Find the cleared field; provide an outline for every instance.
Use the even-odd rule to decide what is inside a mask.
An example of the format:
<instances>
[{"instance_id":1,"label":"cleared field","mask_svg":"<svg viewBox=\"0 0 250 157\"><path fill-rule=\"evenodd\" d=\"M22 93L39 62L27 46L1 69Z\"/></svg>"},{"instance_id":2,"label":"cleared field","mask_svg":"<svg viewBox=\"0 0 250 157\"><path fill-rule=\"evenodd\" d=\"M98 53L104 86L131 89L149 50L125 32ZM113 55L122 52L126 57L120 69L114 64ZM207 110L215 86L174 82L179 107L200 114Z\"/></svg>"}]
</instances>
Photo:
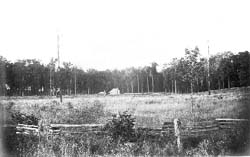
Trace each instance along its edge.
<instances>
[{"instance_id":1,"label":"cleared field","mask_svg":"<svg viewBox=\"0 0 250 157\"><path fill-rule=\"evenodd\" d=\"M65 97L62 104L55 98L44 97L39 99L34 97L20 98L2 100L5 110L10 112L17 111L29 115L34 114L37 118L46 120L55 123L105 123L106 120L110 118L112 114L116 114L120 112L127 111L136 117L136 125L151 127L156 127L160 125L165 121L173 121L174 118L179 118L184 123L188 123L194 121L209 120L217 118L249 118L248 110L250 111L249 105L250 103L250 92L244 91L245 92L240 91L234 92L231 91L222 93L209 95L203 93L199 94L167 95L162 94L140 95L129 95L109 96L87 95L72 97ZM6 118L8 122L8 112Z\"/></svg>"},{"instance_id":2,"label":"cleared field","mask_svg":"<svg viewBox=\"0 0 250 157\"><path fill-rule=\"evenodd\" d=\"M152 94L125 94L116 96L85 95L74 97L65 96L61 104L58 99L49 97L30 97L4 98L1 102L3 105L5 123L9 124L24 123L29 122L24 118L28 116L37 124L37 119L42 120L46 123L86 124L95 123L106 124L107 120L112 118L112 115L121 112L126 111L135 117L136 126L142 126L152 128L158 128L162 126L163 122L171 121L175 118L179 118L184 125L193 122L197 122L209 120L213 120L216 118L239 118L250 119L250 94L249 90L234 90L213 91L212 96L205 93L177 95L169 95L156 93ZM15 130L6 130L6 141L11 153L15 149L17 154L22 154L25 156L37 156L41 153L46 156L90 156L96 154L104 156L161 156L180 155L177 150L174 136L158 137L151 137L144 133L134 133L135 137L134 142L129 145L118 142L114 142L110 136L99 136L91 134L73 135L64 135L56 137L52 142L42 138L41 140L36 137L28 137L15 134ZM247 139L248 135L242 135L248 133L242 129L235 131L215 133L208 136L201 137L189 138L184 141L184 149L181 155L230 155L244 152L240 149L247 145Z\"/></svg>"}]
</instances>

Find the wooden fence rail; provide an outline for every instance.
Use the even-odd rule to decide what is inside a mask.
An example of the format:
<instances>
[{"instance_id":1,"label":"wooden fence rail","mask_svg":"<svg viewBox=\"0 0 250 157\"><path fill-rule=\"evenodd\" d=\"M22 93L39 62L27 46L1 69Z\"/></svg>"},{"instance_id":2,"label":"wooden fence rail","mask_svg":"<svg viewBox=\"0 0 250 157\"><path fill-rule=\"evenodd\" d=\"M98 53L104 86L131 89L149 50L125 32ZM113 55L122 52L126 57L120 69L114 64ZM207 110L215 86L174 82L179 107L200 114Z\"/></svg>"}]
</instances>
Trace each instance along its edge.
<instances>
[{"instance_id":1,"label":"wooden fence rail","mask_svg":"<svg viewBox=\"0 0 250 157\"><path fill-rule=\"evenodd\" d=\"M193 133L208 132L221 129L230 129L238 127L241 127L249 123L249 120L245 119L235 119L217 118L217 119L210 121L197 122L193 122L188 124L181 124L180 126L181 134L184 135L192 134ZM82 132L96 131L100 131L104 128L105 124L51 124L47 127L48 129L46 130L52 133L57 133L61 131L68 132L66 131L71 132L72 130ZM135 129L141 130L145 130L153 132L160 132L174 134L175 132L175 127L174 122L164 122L161 128L151 128L139 127ZM18 133L21 134L21 133L26 131L26 133L29 132L35 134L42 131L43 130L39 130L39 126L35 125L17 124L19 125L5 125L2 127L14 127L16 128Z\"/></svg>"},{"instance_id":2,"label":"wooden fence rail","mask_svg":"<svg viewBox=\"0 0 250 157\"><path fill-rule=\"evenodd\" d=\"M180 152L182 148L181 137L188 136L195 136L204 134L208 134L214 131L224 129L230 129L247 126L249 125L249 119L242 119L220 118L214 119L216 120L198 122L194 122L187 124L182 124L177 118L172 122L164 122L160 128L147 128L139 127L134 129L140 130L144 130L152 134L171 134L176 136L177 144ZM101 132L105 125L106 124L50 124L47 126L43 126L43 123L39 123L39 126L33 125L27 125L23 124L13 125L4 125L4 127L16 127L16 134L32 135L39 136L44 135L44 131L48 135L52 136L64 133L75 134L80 134L86 132L92 132L96 133Z\"/></svg>"}]
</instances>

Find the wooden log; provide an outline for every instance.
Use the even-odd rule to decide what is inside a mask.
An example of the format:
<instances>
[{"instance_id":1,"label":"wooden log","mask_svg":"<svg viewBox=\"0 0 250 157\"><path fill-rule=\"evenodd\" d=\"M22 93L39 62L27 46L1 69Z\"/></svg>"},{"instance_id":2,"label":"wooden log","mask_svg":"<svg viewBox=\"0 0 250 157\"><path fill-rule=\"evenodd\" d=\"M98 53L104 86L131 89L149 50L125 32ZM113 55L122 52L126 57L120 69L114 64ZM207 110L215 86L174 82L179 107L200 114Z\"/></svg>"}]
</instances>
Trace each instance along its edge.
<instances>
[{"instance_id":1,"label":"wooden log","mask_svg":"<svg viewBox=\"0 0 250 157\"><path fill-rule=\"evenodd\" d=\"M59 133L65 134L69 134L67 135L72 134L82 134L87 132L83 132L71 131L62 131L60 132L56 132L54 133L53 131L53 134L61 134ZM107 132L99 131L92 131L90 132L96 134L101 133L105 134Z\"/></svg>"},{"instance_id":2,"label":"wooden log","mask_svg":"<svg viewBox=\"0 0 250 157\"><path fill-rule=\"evenodd\" d=\"M16 126L23 127L36 128L38 128L38 126L34 125L29 125L23 124L19 124Z\"/></svg>"},{"instance_id":3,"label":"wooden log","mask_svg":"<svg viewBox=\"0 0 250 157\"><path fill-rule=\"evenodd\" d=\"M49 129L50 134L52 131L54 133L62 131L60 130L53 130Z\"/></svg>"},{"instance_id":4,"label":"wooden log","mask_svg":"<svg viewBox=\"0 0 250 157\"><path fill-rule=\"evenodd\" d=\"M239 128L237 129L242 128L242 126L238 126L228 125L220 125L220 128L223 129L234 129Z\"/></svg>"},{"instance_id":5,"label":"wooden log","mask_svg":"<svg viewBox=\"0 0 250 157\"><path fill-rule=\"evenodd\" d=\"M192 122L185 126L202 126L211 125L217 123L214 121L203 121L199 122Z\"/></svg>"},{"instance_id":6,"label":"wooden log","mask_svg":"<svg viewBox=\"0 0 250 157\"><path fill-rule=\"evenodd\" d=\"M163 125L162 128L174 128L174 125Z\"/></svg>"},{"instance_id":7,"label":"wooden log","mask_svg":"<svg viewBox=\"0 0 250 157\"><path fill-rule=\"evenodd\" d=\"M162 131L174 131L174 128L162 128Z\"/></svg>"},{"instance_id":8,"label":"wooden log","mask_svg":"<svg viewBox=\"0 0 250 157\"><path fill-rule=\"evenodd\" d=\"M215 128L219 126L216 124L211 124L213 125L199 126L190 126L186 127L192 129L190 130L195 129L204 129Z\"/></svg>"},{"instance_id":9,"label":"wooden log","mask_svg":"<svg viewBox=\"0 0 250 157\"><path fill-rule=\"evenodd\" d=\"M8 128L14 128L18 125L9 124L5 124L1 127Z\"/></svg>"},{"instance_id":10,"label":"wooden log","mask_svg":"<svg viewBox=\"0 0 250 157\"><path fill-rule=\"evenodd\" d=\"M25 131L23 132L22 133L22 134L29 135L30 135L30 132L26 131Z\"/></svg>"},{"instance_id":11,"label":"wooden log","mask_svg":"<svg viewBox=\"0 0 250 157\"><path fill-rule=\"evenodd\" d=\"M196 133L203 132L207 132L219 130L219 127L214 127L210 128L198 129L194 129L189 132L191 133Z\"/></svg>"},{"instance_id":12,"label":"wooden log","mask_svg":"<svg viewBox=\"0 0 250 157\"><path fill-rule=\"evenodd\" d=\"M244 121L239 122L233 121L226 121L228 122L223 121L222 122L218 122L219 125L246 125L247 123L246 121L242 122Z\"/></svg>"},{"instance_id":13,"label":"wooden log","mask_svg":"<svg viewBox=\"0 0 250 157\"><path fill-rule=\"evenodd\" d=\"M214 120L219 121L250 121L247 119L239 119L225 118L217 118Z\"/></svg>"},{"instance_id":14,"label":"wooden log","mask_svg":"<svg viewBox=\"0 0 250 157\"><path fill-rule=\"evenodd\" d=\"M172 122L164 122L163 125L174 125L174 123Z\"/></svg>"},{"instance_id":15,"label":"wooden log","mask_svg":"<svg viewBox=\"0 0 250 157\"><path fill-rule=\"evenodd\" d=\"M174 129L174 126L162 126L162 129Z\"/></svg>"},{"instance_id":16,"label":"wooden log","mask_svg":"<svg viewBox=\"0 0 250 157\"><path fill-rule=\"evenodd\" d=\"M38 129L36 128L22 127L18 127L17 125L16 129L19 130L28 130L38 132Z\"/></svg>"},{"instance_id":17,"label":"wooden log","mask_svg":"<svg viewBox=\"0 0 250 157\"><path fill-rule=\"evenodd\" d=\"M162 128L154 128L156 129L152 129L155 131L162 131Z\"/></svg>"},{"instance_id":18,"label":"wooden log","mask_svg":"<svg viewBox=\"0 0 250 157\"><path fill-rule=\"evenodd\" d=\"M105 124L50 124L50 127L53 128L70 128L85 127L90 127L95 128L95 127L99 128L100 127L104 127Z\"/></svg>"},{"instance_id":19,"label":"wooden log","mask_svg":"<svg viewBox=\"0 0 250 157\"><path fill-rule=\"evenodd\" d=\"M167 131L161 131L161 134L174 134L174 130L169 130Z\"/></svg>"}]
</instances>

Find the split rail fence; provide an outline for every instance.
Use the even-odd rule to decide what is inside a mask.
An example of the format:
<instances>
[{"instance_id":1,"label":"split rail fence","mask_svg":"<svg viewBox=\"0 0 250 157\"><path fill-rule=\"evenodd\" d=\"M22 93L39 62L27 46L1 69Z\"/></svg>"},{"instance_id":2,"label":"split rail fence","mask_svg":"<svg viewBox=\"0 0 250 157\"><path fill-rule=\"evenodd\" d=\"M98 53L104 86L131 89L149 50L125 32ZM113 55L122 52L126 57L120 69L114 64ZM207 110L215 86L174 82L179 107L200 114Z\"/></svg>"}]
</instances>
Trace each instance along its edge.
<instances>
[{"instance_id":1,"label":"split rail fence","mask_svg":"<svg viewBox=\"0 0 250 157\"><path fill-rule=\"evenodd\" d=\"M218 130L231 129L236 129L240 127L249 126L249 119L238 119L222 118L218 118L211 121L193 122L182 126L180 119L176 119L172 122L164 122L161 128L148 128L138 127L134 129L147 131L149 134L158 135L168 134L176 136L176 140L179 151L181 151L182 147L181 138L185 137L196 136L207 134ZM16 126L5 126L8 127L16 127L16 134L33 135L37 136L41 136L45 135L50 136L58 135L63 134L81 134L85 132L102 133L106 134L103 130L105 124L53 124L47 125L39 124L38 126L32 125L19 124Z\"/></svg>"}]
</instances>

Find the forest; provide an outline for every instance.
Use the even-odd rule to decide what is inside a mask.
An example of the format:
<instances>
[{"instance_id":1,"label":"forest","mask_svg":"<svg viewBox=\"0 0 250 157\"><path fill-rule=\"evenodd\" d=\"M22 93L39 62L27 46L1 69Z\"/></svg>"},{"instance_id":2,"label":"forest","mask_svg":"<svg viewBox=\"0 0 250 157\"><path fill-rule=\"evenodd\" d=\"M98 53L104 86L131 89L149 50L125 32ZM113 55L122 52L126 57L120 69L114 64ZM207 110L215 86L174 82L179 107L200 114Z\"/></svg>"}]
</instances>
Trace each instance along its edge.
<instances>
[{"instance_id":1,"label":"forest","mask_svg":"<svg viewBox=\"0 0 250 157\"><path fill-rule=\"evenodd\" d=\"M238 87L249 86L250 84L250 54L248 51L235 53L229 51L218 53L209 57L209 63L207 57L202 56L198 47L191 49L186 49L182 58L173 58L170 63L166 63L161 71L157 71L158 64L156 62L152 62L149 66L139 67L132 67L120 70L110 70L100 71L93 69L84 70L75 66L69 62L63 62L62 66L57 66L57 59L51 58L51 61L47 64L42 64L40 60L34 59L30 59L18 60L14 62L8 61L4 56L0 56L0 91L1 95L10 96L50 95L54 95L56 91L59 87L64 95L85 94L96 94L102 91L106 91L107 92L113 88L119 88L122 93L138 93L155 92L178 93L189 93L207 91L209 87L207 82L210 82L210 90Z\"/></svg>"}]
</instances>

